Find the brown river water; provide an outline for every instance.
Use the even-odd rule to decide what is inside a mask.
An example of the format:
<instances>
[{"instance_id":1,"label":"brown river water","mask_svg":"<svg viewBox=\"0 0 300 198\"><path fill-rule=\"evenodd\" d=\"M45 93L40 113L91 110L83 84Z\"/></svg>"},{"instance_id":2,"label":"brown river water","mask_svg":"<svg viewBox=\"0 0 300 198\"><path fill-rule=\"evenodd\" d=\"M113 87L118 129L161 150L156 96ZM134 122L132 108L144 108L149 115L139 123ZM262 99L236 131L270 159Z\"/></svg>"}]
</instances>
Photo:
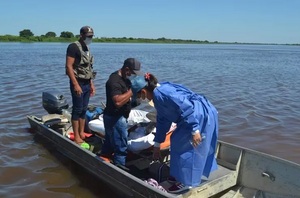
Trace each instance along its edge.
<instances>
[{"instance_id":1,"label":"brown river water","mask_svg":"<svg viewBox=\"0 0 300 198\"><path fill-rule=\"evenodd\" d=\"M95 96L91 100L91 104L100 105L101 101L105 102L105 92L104 85L110 73L120 68L124 60L129 57L135 57L141 61L143 70L155 74L160 81L170 81L183 84L193 90L206 96L218 108L220 125L219 139L228 142L276 156L296 163L300 163L300 46L270 45L180 45L158 44L104 44L92 43L91 48L95 58L95 63L94 67L97 72L95 83L97 91ZM60 154L50 145L45 144L30 131L26 115L33 115L41 116L46 113L42 106L42 92L54 88L58 89L71 103L68 78L65 74L65 54L68 43L0 43L0 83L0 153L0 197L20 197L24 198L41 197L64 197L90 198L97 197L123 197L115 193L115 190L85 171L84 169Z\"/></svg>"}]
</instances>

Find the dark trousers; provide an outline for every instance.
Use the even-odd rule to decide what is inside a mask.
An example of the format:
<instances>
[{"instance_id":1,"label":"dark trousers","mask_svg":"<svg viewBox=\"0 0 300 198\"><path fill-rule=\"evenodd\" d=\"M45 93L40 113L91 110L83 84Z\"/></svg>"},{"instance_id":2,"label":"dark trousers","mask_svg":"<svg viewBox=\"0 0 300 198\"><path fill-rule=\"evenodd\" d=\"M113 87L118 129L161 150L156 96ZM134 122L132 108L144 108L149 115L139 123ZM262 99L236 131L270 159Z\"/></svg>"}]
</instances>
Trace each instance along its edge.
<instances>
[{"instance_id":1,"label":"dark trousers","mask_svg":"<svg viewBox=\"0 0 300 198\"><path fill-rule=\"evenodd\" d=\"M82 90L82 94L81 95L77 95L75 92L73 84L70 81L70 87L72 98L73 107L72 108L72 120L77 120L80 118L85 119L87 109L89 101L90 96L91 86L90 81L82 81L78 80L78 82Z\"/></svg>"}]
</instances>

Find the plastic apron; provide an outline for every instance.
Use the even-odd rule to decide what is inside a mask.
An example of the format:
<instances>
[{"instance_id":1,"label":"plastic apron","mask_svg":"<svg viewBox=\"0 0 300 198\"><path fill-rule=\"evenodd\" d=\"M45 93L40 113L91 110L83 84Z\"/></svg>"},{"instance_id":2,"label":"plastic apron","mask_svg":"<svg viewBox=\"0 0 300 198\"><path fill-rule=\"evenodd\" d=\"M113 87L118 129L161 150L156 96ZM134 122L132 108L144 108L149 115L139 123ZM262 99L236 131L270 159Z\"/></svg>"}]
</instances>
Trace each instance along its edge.
<instances>
[{"instance_id":1,"label":"plastic apron","mask_svg":"<svg viewBox=\"0 0 300 198\"><path fill-rule=\"evenodd\" d=\"M163 142L172 122L176 123L177 127L171 137L171 149L170 153L171 157L170 164L170 174L183 184L189 186L196 186L200 184L202 175L208 177L212 170L218 169L215 157L215 152L217 144L218 130L218 113L214 106L203 96L195 93L181 85L166 82L159 84L161 85L154 90L153 102L157 111L157 118L156 135L154 141L161 143ZM200 145L195 148L191 145L192 132L198 129L204 138Z\"/></svg>"}]
</instances>

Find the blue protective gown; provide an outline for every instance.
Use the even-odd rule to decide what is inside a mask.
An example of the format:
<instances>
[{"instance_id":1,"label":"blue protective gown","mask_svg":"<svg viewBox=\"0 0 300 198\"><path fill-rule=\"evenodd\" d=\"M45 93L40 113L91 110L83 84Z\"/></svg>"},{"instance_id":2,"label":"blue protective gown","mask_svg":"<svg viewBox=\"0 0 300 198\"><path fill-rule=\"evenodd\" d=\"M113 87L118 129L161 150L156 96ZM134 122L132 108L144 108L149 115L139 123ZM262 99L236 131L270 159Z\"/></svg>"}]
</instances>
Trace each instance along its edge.
<instances>
[{"instance_id":1,"label":"blue protective gown","mask_svg":"<svg viewBox=\"0 0 300 198\"><path fill-rule=\"evenodd\" d=\"M200 184L202 175L208 177L211 171L217 169L217 165L215 157L215 153L218 135L218 113L216 109L205 97L195 93L181 85L166 82L159 84L161 85L154 90L153 102L157 112L157 118L156 135L154 141L160 143L164 142L167 133L172 122L176 123L177 127L171 136L171 144L170 153L171 157L170 164L170 173L178 181L188 186L196 186ZM191 145L192 134L190 134L198 129L203 137L205 137L200 145L195 148Z\"/></svg>"}]
</instances>

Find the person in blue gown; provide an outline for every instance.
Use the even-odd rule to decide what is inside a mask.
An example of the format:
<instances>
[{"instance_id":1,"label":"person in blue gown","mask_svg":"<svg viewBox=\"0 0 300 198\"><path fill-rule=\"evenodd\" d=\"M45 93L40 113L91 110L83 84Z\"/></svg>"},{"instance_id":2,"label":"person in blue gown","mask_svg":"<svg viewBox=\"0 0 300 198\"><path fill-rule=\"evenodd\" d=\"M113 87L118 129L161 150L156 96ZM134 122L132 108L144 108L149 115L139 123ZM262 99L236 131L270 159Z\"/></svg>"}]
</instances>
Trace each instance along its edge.
<instances>
[{"instance_id":1,"label":"person in blue gown","mask_svg":"<svg viewBox=\"0 0 300 198\"><path fill-rule=\"evenodd\" d=\"M167 190L175 193L189 188L197 186L201 183L201 176L209 177L212 171L217 169L217 165L215 156L215 152L217 144L218 132L218 113L216 109L205 96L198 94L183 86L178 84L167 82L159 83L154 75L147 73L143 76L137 77L131 81L133 90L135 91L138 99L147 102L152 100L157 113L155 142L153 150L153 159L159 159L160 155L160 143L165 141L166 135L169 130L172 123L176 123L177 126L171 136L170 155L170 174L175 180L174 185Z\"/></svg>"}]
</instances>

